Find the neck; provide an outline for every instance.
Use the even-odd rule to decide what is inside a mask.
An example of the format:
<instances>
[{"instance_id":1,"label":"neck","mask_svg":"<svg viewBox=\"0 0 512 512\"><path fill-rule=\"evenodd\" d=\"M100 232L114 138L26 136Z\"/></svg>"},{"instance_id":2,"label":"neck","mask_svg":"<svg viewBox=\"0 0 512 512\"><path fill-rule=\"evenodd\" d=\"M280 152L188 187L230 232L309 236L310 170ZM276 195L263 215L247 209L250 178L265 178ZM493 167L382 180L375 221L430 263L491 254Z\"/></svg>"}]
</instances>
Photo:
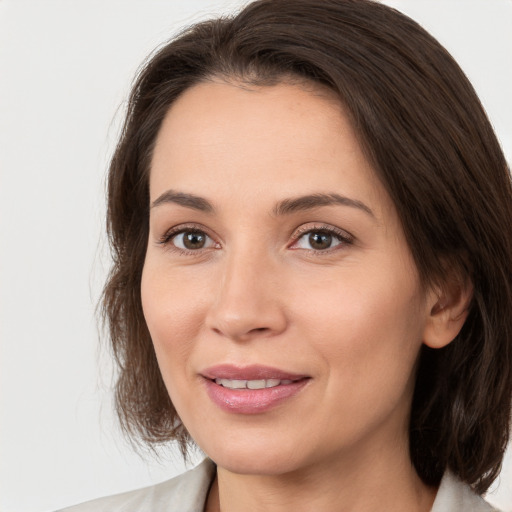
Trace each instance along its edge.
<instances>
[{"instance_id":1,"label":"neck","mask_svg":"<svg viewBox=\"0 0 512 512\"><path fill-rule=\"evenodd\" d=\"M418 476L411 463L407 446L397 446L397 442L384 444L379 450L370 450L362 454L360 450L355 453L336 454L328 461L323 459L321 465L313 465L287 474L271 475L247 475L234 473L220 467L211 489L206 508L206 512L233 512L243 510L247 512L281 512L285 511L306 512L313 510L344 512L373 512L379 510L392 510L396 512L430 512L435 496L436 490L425 485Z\"/></svg>"}]
</instances>

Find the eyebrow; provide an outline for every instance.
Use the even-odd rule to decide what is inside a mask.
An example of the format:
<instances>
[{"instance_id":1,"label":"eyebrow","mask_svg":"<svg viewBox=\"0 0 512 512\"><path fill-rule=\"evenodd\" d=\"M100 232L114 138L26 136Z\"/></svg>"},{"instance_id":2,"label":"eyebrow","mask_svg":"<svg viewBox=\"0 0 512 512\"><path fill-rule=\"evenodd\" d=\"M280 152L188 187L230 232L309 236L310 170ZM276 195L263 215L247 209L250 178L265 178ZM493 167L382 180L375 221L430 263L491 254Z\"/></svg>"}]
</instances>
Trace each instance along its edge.
<instances>
[{"instance_id":1,"label":"eyebrow","mask_svg":"<svg viewBox=\"0 0 512 512\"><path fill-rule=\"evenodd\" d=\"M193 194L178 192L172 190L168 190L162 194L152 203L151 208L154 208L163 204L171 203L204 212L213 213L214 209L213 205L206 199Z\"/></svg>"},{"instance_id":2,"label":"eyebrow","mask_svg":"<svg viewBox=\"0 0 512 512\"><path fill-rule=\"evenodd\" d=\"M278 203L274 209L274 215L285 215L301 211L308 210L324 206L339 205L346 206L358 209L375 218L373 211L365 204L358 200L353 199L334 193L329 194L317 193L284 200Z\"/></svg>"},{"instance_id":3,"label":"eyebrow","mask_svg":"<svg viewBox=\"0 0 512 512\"><path fill-rule=\"evenodd\" d=\"M337 194L316 193L308 195L285 199L279 202L273 209L273 214L277 216L288 215L300 211L305 211L324 206L339 205L346 206L358 209L375 218L373 211L367 205L360 201ZM151 208L170 203L175 204L196 210L208 213L214 213L215 209L210 201L204 198L193 194L168 190L162 194L151 204Z\"/></svg>"}]
</instances>

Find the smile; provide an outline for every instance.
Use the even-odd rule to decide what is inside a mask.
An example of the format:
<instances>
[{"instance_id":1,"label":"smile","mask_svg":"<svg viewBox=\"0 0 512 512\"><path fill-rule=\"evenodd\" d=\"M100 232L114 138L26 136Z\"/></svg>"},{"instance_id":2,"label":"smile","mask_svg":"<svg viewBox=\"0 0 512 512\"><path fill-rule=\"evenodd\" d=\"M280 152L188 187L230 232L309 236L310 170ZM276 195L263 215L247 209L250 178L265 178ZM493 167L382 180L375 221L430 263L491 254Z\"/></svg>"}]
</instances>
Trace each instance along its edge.
<instances>
[{"instance_id":1,"label":"smile","mask_svg":"<svg viewBox=\"0 0 512 512\"><path fill-rule=\"evenodd\" d=\"M254 390L268 388L272 388L281 385L286 385L290 384L294 381L290 379L281 380L279 379L271 379L263 380L265 379L255 380L234 380L218 378L215 379L215 383L226 388L233 389L250 389Z\"/></svg>"},{"instance_id":2,"label":"smile","mask_svg":"<svg viewBox=\"0 0 512 512\"><path fill-rule=\"evenodd\" d=\"M267 412L279 405L287 403L305 388L312 379L309 375L291 373L280 369L258 365L245 366L241 367L229 364L224 364L209 368L201 372L208 396L213 403L225 412L240 414L259 414Z\"/></svg>"}]
</instances>

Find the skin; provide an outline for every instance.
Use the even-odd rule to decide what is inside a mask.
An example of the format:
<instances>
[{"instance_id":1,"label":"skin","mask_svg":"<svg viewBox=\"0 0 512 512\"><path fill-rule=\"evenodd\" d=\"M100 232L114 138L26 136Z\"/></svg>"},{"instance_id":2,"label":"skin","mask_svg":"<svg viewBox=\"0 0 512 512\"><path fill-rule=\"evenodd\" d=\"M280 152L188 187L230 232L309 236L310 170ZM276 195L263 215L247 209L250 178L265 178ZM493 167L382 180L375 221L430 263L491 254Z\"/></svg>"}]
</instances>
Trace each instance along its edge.
<instances>
[{"instance_id":1,"label":"skin","mask_svg":"<svg viewBox=\"0 0 512 512\"><path fill-rule=\"evenodd\" d=\"M463 324L466 296L459 290L444 294L422 287L394 206L365 157L340 104L325 91L304 85L285 83L269 87L250 87L218 79L199 84L186 91L171 107L159 132L152 160L150 180L150 231L141 289L144 312L165 384L179 415L194 440L219 466L205 509L227 512L241 510L430 511L436 491L422 484L409 460L408 426L417 357L422 343L437 347L450 342ZM263 414L246 415L223 411L208 398L200 371L220 363L267 365L311 377L305 387L296 395ZM286 199L317 194L339 194L354 203L323 205L276 214L276 205ZM203 248L183 250L183 235L168 235L173 228L203 232ZM335 229L330 248L313 250L309 233ZM201 197L212 205L209 211L199 202L175 201L169 191Z\"/></svg>"}]
</instances>

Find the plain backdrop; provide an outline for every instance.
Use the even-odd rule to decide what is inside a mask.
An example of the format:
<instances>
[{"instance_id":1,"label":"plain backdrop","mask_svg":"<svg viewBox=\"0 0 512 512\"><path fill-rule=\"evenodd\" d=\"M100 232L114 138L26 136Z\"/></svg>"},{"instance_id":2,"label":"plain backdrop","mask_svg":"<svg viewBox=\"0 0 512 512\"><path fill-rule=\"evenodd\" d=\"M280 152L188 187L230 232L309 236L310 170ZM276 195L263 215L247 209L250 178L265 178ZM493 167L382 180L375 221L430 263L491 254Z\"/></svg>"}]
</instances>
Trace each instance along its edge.
<instances>
[{"instance_id":1,"label":"plain backdrop","mask_svg":"<svg viewBox=\"0 0 512 512\"><path fill-rule=\"evenodd\" d=\"M180 28L215 14L232 12L244 2L213 0L160 1L156 0L0 0L0 316L1 351L0 356L0 509L4 512L44 512L96 497L146 485L172 477L185 468L176 450L159 462L148 456L145 460L135 454L119 433L111 408L111 368L107 351L100 350L94 310L109 261L103 232L105 168L116 139L131 79L146 55ZM512 0L397 0L386 2L406 12L429 30L452 52L474 84L493 123L508 158L512 162ZM506 511L512 511L512 457L509 452L496 492L487 498Z\"/></svg>"}]
</instances>

